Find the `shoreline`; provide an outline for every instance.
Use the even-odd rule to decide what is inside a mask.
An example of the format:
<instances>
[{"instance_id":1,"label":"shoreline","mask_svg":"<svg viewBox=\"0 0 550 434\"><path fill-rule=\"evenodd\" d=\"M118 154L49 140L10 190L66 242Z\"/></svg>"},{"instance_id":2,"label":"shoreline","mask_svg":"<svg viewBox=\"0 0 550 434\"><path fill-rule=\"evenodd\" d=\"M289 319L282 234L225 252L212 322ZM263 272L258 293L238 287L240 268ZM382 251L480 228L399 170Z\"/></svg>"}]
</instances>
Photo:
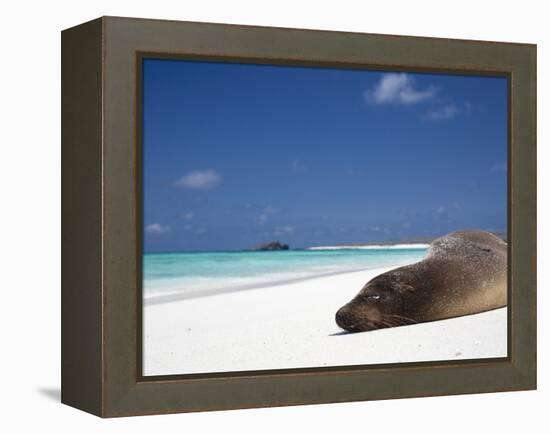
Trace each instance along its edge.
<instances>
[{"instance_id":1,"label":"shoreline","mask_svg":"<svg viewBox=\"0 0 550 434\"><path fill-rule=\"evenodd\" d=\"M257 290L281 286L334 276L364 272L378 272L377 275L398 267L405 265L409 265L409 262L402 265L397 264L393 266L387 267L361 268L337 271L327 272L309 276L297 277L262 283L263 282L220 288L215 288L204 290L184 292L183 291L163 295L143 296L143 305L151 305L198 298L227 294L237 292Z\"/></svg>"}]
</instances>

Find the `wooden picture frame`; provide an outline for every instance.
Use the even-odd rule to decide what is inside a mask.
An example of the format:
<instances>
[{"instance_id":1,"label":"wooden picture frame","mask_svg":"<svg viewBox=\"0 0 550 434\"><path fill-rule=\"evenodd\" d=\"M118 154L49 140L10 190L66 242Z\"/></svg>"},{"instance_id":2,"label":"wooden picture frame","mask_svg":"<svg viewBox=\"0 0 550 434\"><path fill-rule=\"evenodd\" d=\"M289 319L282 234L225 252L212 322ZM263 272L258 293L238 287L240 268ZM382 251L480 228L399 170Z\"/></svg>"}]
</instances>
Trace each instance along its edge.
<instances>
[{"instance_id":1,"label":"wooden picture frame","mask_svg":"<svg viewBox=\"0 0 550 434\"><path fill-rule=\"evenodd\" d=\"M473 41L169 21L105 17L62 31L62 403L105 417L290 405L536 389L536 45ZM506 76L509 82L508 242L509 250L508 358L455 361L200 374L144 378L141 374L141 223L139 65L144 54L173 58L214 59L254 63L324 66Z\"/></svg>"}]
</instances>

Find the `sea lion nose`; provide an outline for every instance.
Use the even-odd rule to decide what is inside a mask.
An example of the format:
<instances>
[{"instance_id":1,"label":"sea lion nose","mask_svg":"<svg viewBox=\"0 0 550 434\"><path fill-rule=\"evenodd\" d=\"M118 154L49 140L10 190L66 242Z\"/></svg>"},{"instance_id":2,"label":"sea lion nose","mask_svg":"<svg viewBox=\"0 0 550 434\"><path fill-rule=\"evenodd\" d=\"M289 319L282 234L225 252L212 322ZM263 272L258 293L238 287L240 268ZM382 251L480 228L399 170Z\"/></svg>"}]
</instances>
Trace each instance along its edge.
<instances>
[{"instance_id":1,"label":"sea lion nose","mask_svg":"<svg viewBox=\"0 0 550 434\"><path fill-rule=\"evenodd\" d=\"M350 314L349 309L347 306L343 306L336 312L335 319L336 322L339 327L346 330L350 330L353 326L351 322Z\"/></svg>"}]
</instances>

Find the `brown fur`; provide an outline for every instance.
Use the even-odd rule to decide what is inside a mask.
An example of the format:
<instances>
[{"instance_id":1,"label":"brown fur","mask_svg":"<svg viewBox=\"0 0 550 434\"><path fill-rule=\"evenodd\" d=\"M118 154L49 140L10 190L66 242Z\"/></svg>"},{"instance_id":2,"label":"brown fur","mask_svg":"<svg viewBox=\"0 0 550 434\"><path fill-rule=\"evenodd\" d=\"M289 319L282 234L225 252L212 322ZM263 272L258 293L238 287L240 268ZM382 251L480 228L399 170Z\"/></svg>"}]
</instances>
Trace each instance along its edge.
<instances>
[{"instance_id":1,"label":"brown fur","mask_svg":"<svg viewBox=\"0 0 550 434\"><path fill-rule=\"evenodd\" d=\"M352 332L370 330L444 319L481 312L505 306L507 302L507 244L499 238L489 232L469 230L451 233L433 241L424 260L414 264L398 268L382 274L369 281L354 298L336 312L336 321L339 327Z\"/></svg>"}]
</instances>

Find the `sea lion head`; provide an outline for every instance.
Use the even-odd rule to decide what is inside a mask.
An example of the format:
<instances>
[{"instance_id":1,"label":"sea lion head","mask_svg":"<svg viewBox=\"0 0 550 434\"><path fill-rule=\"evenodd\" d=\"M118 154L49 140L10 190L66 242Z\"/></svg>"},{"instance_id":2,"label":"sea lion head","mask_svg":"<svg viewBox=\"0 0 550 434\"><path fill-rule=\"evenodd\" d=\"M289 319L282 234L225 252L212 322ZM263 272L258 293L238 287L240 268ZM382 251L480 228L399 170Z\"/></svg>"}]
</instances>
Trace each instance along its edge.
<instances>
[{"instance_id":1,"label":"sea lion head","mask_svg":"<svg viewBox=\"0 0 550 434\"><path fill-rule=\"evenodd\" d=\"M416 321L411 316L410 308L414 301L415 288L406 278L406 273L400 273L395 270L376 277L369 281L352 300L337 311L335 319L339 327L350 332L360 332L415 323Z\"/></svg>"}]
</instances>

